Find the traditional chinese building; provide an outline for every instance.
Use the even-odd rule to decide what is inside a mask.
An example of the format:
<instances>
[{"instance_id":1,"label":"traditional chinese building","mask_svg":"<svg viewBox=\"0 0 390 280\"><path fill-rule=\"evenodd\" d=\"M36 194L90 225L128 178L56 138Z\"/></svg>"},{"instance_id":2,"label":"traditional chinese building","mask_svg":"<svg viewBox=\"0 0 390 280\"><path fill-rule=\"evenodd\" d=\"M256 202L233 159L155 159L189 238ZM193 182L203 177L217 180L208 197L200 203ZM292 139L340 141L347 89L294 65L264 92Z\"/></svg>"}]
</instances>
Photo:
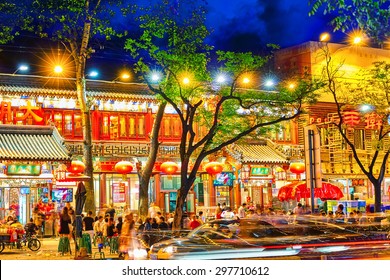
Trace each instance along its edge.
<instances>
[{"instance_id":1,"label":"traditional chinese building","mask_svg":"<svg viewBox=\"0 0 390 280\"><path fill-rule=\"evenodd\" d=\"M335 126L333 121L338 119L336 108L333 97L323 92L318 103L306 107L307 113L299 119L298 142L304 148L308 130L315 131L318 139L320 154L317 158L320 167L318 171L323 180L339 182L344 194L344 199L359 199L373 201L373 189L370 183L353 158L352 152L343 139ZM320 78L325 64L323 49L324 43L318 42L309 42L278 51L275 56L275 67L282 73L302 75L306 73L313 77ZM390 62L390 51L383 49L328 43L329 53L331 54L334 67L339 67L340 79L354 79L361 69L367 69L372 68L374 62L381 61ZM349 140L356 146L359 157L369 159L371 155L379 120L374 113L368 113L362 118L360 113L354 108L343 111L343 121L347 126L346 132ZM388 201L388 191L390 183L389 167L387 169L383 190L382 201ZM388 147L389 137L383 138L384 148ZM307 146L305 152L307 157Z\"/></svg>"}]
</instances>

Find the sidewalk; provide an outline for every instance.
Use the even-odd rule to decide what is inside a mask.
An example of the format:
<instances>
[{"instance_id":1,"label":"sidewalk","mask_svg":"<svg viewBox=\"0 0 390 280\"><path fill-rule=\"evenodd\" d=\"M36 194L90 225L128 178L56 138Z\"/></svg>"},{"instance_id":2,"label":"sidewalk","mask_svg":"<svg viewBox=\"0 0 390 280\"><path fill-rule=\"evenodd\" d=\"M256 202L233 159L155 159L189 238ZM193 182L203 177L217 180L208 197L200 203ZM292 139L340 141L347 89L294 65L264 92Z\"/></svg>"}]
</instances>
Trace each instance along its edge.
<instances>
[{"instance_id":1,"label":"sidewalk","mask_svg":"<svg viewBox=\"0 0 390 280\"><path fill-rule=\"evenodd\" d=\"M41 247L39 251L34 252L28 249L29 248L17 249L15 248L11 249L7 246L1 254L0 252L0 260L74 260L75 256L74 255L75 245L73 241L69 244L71 245L72 255L68 253L63 255L58 252L58 247L59 239L48 237L38 239L41 241ZM118 259L118 253L110 253L110 249L107 247L103 250L106 260L113 259ZM92 254L88 256L85 260L93 260L96 252L98 252L98 249L92 245ZM99 259L98 253L95 258Z\"/></svg>"}]
</instances>

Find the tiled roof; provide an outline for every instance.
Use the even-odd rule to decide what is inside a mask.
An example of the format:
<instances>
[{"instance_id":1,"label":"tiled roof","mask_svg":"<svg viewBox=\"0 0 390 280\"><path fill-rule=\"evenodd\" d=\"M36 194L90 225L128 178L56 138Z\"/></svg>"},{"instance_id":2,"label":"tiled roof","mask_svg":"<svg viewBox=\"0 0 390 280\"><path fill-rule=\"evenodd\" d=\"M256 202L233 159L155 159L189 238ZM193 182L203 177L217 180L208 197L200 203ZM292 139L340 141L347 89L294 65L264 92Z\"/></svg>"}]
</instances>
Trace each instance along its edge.
<instances>
[{"instance_id":1,"label":"tiled roof","mask_svg":"<svg viewBox=\"0 0 390 280\"><path fill-rule=\"evenodd\" d=\"M25 95L37 97L41 96L44 97L71 98L77 99L75 79L69 79L54 77L46 77L26 75L18 75L0 74L0 95L18 96ZM121 101L136 101L157 102L155 96L151 94L146 84L136 83L126 83L89 80L86 83L86 95L95 99L105 101L110 99Z\"/></svg>"},{"instance_id":2,"label":"tiled roof","mask_svg":"<svg viewBox=\"0 0 390 280\"><path fill-rule=\"evenodd\" d=\"M241 144L234 144L229 146L228 151L232 157L239 161L243 163L287 163L288 161L284 156L273 149L273 148L266 144L247 144L249 145Z\"/></svg>"},{"instance_id":3,"label":"tiled roof","mask_svg":"<svg viewBox=\"0 0 390 280\"><path fill-rule=\"evenodd\" d=\"M16 125L0 125L0 160L38 161L70 161L71 159L70 154L64 145L61 137L56 129L50 126L35 126L26 125L22 126Z\"/></svg>"}]
</instances>

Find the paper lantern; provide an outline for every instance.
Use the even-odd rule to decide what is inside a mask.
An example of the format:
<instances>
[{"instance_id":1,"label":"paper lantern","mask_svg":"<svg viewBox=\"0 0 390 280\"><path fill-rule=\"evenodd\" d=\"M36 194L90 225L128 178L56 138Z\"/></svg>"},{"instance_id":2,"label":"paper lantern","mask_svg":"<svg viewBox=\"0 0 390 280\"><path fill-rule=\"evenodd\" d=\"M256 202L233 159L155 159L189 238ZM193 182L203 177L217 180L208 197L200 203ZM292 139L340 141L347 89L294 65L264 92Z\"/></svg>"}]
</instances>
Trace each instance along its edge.
<instances>
[{"instance_id":1,"label":"paper lantern","mask_svg":"<svg viewBox=\"0 0 390 280\"><path fill-rule=\"evenodd\" d=\"M114 166L115 171L122 174L126 174L130 173L133 169L133 166L131 162L127 161L121 161L117 163L116 162L115 168Z\"/></svg>"},{"instance_id":2,"label":"paper lantern","mask_svg":"<svg viewBox=\"0 0 390 280\"><path fill-rule=\"evenodd\" d=\"M217 174L222 172L223 169L223 165L221 163L217 162L208 162L204 167L204 168L208 174L213 175Z\"/></svg>"},{"instance_id":3,"label":"paper lantern","mask_svg":"<svg viewBox=\"0 0 390 280\"><path fill-rule=\"evenodd\" d=\"M122 179L125 180L126 180L126 174L130 173L133 169L133 166L131 162L127 161L121 161L117 163L116 162L115 168L114 166L115 171L121 174L122 174Z\"/></svg>"},{"instance_id":4,"label":"paper lantern","mask_svg":"<svg viewBox=\"0 0 390 280\"><path fill-rule=\"evenodd\" d=\"M305 164L302 162L294 162L290 164L290 172L297 174L297 175L302 173L305 172Z\"/></svg>"},{"instance_id":5,"label":"paper lantern","mask_svg":"<svg viewBox=\"0 0 390 280\"><path fill-rule=\"evenodd\" d=\"M86 167L85 168L85 164L81 161L79 160L75 160L73 161L72 161L70 166L67 169L68 172L74 174L80 174L84 172Z\"/></svg>"},{"instance_id":6,"label":"paper lantern","mask_svg":"<svg viewBox=\"0 0 390 280\"><path fill-rule=\"evenodd\" d=\"M165 162L160 165L160 170L165 173L169 175L171 175L175 173L178 169L179 168L177 163L173 162Z\"/></svg>"}]
</instances>

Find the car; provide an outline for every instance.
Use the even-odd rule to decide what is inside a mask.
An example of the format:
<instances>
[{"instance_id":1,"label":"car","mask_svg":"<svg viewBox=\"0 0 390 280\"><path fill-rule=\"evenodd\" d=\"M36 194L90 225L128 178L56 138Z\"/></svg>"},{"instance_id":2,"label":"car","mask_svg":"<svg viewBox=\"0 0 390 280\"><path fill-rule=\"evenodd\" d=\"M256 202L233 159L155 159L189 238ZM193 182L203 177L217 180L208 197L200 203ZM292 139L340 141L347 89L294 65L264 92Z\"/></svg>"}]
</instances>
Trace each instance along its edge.
<instances>
[{"instance_id":1,"label":"car","mask_svg":"<svg viewBox=\"0 0 390 280\"><path fill-rule=\"evenodd\" d=\"M388 235L378 234L367 232L358 232L346 226L328 223L311 217L300 217L291 221L281 217L260 216L256 218L233 219L229 220L219 219L208 222L190 232L187 236L180 238L173 238L156 243L151 246L149 253L149 259L176 259L185 260L194 259L199 260L210 259L214 260L231 259L318 259L331 258L336 259L360 257L364 254L373 254L379 250L390 251Z\"/></svg>"}]
</instances>

